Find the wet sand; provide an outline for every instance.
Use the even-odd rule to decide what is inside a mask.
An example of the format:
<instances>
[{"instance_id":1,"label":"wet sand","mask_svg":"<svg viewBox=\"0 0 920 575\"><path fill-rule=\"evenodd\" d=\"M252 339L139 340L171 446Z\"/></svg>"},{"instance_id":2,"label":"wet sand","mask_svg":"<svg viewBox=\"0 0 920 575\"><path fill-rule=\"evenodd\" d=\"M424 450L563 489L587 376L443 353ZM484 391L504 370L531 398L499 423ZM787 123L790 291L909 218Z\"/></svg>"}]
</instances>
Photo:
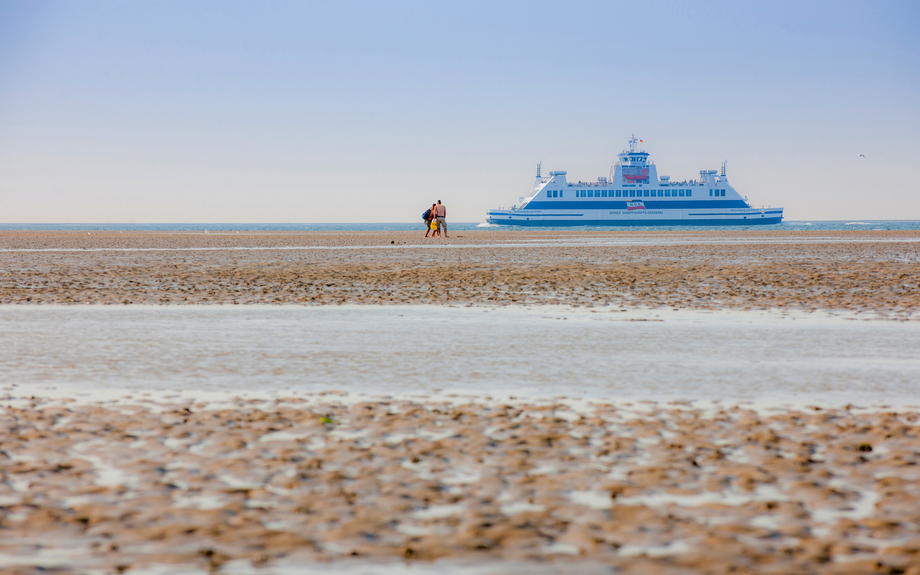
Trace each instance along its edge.
<instances>
[{"instance_id":1,"label":"wet sand","mask_svg":"<svg viewBox=\"0 0 920 575\"><path fill-rule=\"evenodd\" d=\"M466 561L505 573L574 572L661 573L920 573L920 433L915 405L872 410L851 407L765 410L723 404L601 403L438 398L415 399L299 394L284 400L180 401L136 395L116 403L51 399L23 386L6 388L0 404L0 571L11 573L59 572L142 573L144 565L180 565L208 572L242 573L259 567L313 566L339 573L389 561L441 568L445 561ZM876 317L913 318L920 303L920 232L536 232L477 230L426 243L420 232L195 234L70 232L0 232L0 304L342 304L539 305L745 309L844 310Z\"/></svg>"},{"instance_id":2,"label":"wet sand","mask_svg":"<svg viewBox=\"0 0 920 575\"><path fill-rule=\"evenodd\" d=\"M633 306L709 309L834 309L911 316L920 303L920 231L790 232L786 231L676 232L598 232L478 230L457 232L448 239L427 240L418 232L187 233L39 232L0 232L0 303L219 304L439 304Z\"/></svg>"},{"instance_id":3,"label":"wet sand","mask_svg":"<svg viewBox=\"0 0 920 575\"><path fill-rule=\"evenodd\" d=\"M130 571L151 563L192 565L211 572L227 566L306 565L330 560L335 572L368 562L458 560L508 565L506 572L528 572L523 565L555 565L565 573L579 564L615 567L617 573L920 573L920 431L916 409L870 411L857 408L789 410L644 402L612 404L564 401L508 402L446 398L421 401L328 395L271 400L231 399L223 402L150 400L139 394L112 404L14 398L12 393L0 415L3 440L0 455L0 569L15 574L41 563L108 572Z\"/></svg>"}]
</instances>

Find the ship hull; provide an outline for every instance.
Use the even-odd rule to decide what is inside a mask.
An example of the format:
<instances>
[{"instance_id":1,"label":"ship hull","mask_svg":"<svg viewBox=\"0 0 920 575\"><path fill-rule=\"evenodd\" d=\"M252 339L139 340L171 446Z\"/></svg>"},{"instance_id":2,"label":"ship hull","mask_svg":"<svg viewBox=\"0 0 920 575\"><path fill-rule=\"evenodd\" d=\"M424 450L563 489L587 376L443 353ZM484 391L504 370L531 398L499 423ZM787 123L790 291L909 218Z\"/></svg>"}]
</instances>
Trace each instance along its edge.
<instances>
[{"instance_id":1,"label":"ship hull","mask_svg":"<svg viewBox=\"0 0 920 575\"><path fill-rule=\"evenodd\" d=\"M494 225L522 226L537 227L574 227L581 226L604 227L628 227L675 226L713 227L720 226L749 226L778 224L782 222L782 218L764 218L757 220L727 220L723 219L695 220L652 220L636 221L614 220L593 220L575 221L555 220L551 221L537 220L528 220L511 222L498 220L488 219L487 222Z\"/></svg>"},{"instance_id":2,"label":"ship hull","mask_svg":"<svg viewBox=\"0 0 920 575\"><path fill-rule=\"evenodd\" d=\"M589 209L576 213L544 212L540 210L488 210L486 221L494 225L505 225L539 227L603 226L618 227L679 226L748 226L780 224L783 218L782 210L752 210L724 210L726 211L702 210L697 212L680 210L673 214L652 213L640 210L617 214L592 214Z\"/></svg>"}]
</instances>

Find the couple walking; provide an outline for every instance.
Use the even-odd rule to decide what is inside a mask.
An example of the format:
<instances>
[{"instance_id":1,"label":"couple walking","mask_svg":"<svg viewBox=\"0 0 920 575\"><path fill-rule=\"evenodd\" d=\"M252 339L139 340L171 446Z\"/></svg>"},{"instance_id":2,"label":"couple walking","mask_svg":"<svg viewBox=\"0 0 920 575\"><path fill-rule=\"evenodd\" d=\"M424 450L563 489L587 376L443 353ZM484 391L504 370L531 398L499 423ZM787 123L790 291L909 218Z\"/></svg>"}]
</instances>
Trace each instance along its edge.
<instances>
[{"instance_id":1,"label":"couple walking","mask_svg":"<svg viewBox=\"0 0 920 575\"><path fill-rule=\"evenodd\" d=\"M430 232L432 237L440 236L443 228L445 238L447 238L446 219L446 208L439 199L436 204L432 204L430 208L423 213L423 218L426 223L426 238Z\"/></svg>"}]
</instances>

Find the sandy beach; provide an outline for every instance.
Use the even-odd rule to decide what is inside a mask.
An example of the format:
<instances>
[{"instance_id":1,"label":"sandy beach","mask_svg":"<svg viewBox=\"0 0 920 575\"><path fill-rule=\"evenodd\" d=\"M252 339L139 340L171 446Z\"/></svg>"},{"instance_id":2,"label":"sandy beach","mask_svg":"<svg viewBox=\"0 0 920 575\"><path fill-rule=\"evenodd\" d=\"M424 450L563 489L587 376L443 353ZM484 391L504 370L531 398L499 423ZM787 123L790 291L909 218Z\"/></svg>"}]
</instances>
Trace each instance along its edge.
<instances>
[{"instance_id":1,"label":"sandy beach","mask_svg":"<svg viewBox=\"0 0 920 575\"><path fill-rule=\"evenodd\" d=\"M312 568L344 573L834 573L920 574L920 399L889 405L881 394L875 405L759 405L729 400L681 401L577 399L579 366L574 365L564 396L520 399L450 394L294 393L281 397L151 391L85 388L85 393L51 392L6 377L0 388L0 571L7 573L293 573ZM205 233L0 232L0 301L10 309L48 304L147 304L204 309L190 304L327 304L522 307L623 309L702 310L767 310L775 314L850 314L857 343L861 323L913 328L916 314L920 300L920 231L566 232L475 230L432 241L408 232ZM52 380L89 354L76 348L42 364ZM189 345L192 363L214 351ZM18 357L3 357L6 366L27 364L21 345ZM21 330L29 318L8 316L7 324ZM348 384L326 376L320 383L331 389ZM610 330L610 345L629 350ZM35 342L57 342L49 330Z\"/></svg>"},{"instance_id":2,"label":"sandy beach","mask_svg":"<svg viewBox=\"0 0 920 575\"><path fill-rule=\"evenodd\" d=\"M475 304L498 305L553 304L585 306L637 306L708 309L833 309L910 316L920 305L920 233L913 231L780 232L772 231L589 232L477 230L457 232L446 239L425 239L422 233L398 232L210 233L0 232L0 303L217 304Z\"/></svg>"}]
</instances>

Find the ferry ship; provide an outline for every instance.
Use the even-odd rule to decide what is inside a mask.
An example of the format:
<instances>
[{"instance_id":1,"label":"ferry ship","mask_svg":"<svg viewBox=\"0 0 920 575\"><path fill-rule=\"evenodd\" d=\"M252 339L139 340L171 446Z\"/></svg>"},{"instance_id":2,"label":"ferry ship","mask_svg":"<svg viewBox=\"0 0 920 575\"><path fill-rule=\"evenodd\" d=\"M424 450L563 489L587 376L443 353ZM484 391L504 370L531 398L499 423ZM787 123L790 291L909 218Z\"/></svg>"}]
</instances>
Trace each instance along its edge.
<instances>
[{"instance_id":1,"label":"ferry ship","mask_svg":"<svg viewBox=\"0 0 920 575\"><path fill-rule=\"evenodd\" d=\"M754 208L728 183L724 162L720 171L703 169L698 180L672 181L669 176L658 176L657 168L647 152L638 146L642 142L633 135L628 141L628 148L618 155L618 161L612 166L609 178L601 177L595 182L567 183L565 171L550 171L548 177L541 175L541 164L537 165L536 178L529 196L522 198L519 206L488 210L486 220L489 224L527 226L735 226L777 224L783 220L783 208Z\"/></svg>"}]
</instances>

